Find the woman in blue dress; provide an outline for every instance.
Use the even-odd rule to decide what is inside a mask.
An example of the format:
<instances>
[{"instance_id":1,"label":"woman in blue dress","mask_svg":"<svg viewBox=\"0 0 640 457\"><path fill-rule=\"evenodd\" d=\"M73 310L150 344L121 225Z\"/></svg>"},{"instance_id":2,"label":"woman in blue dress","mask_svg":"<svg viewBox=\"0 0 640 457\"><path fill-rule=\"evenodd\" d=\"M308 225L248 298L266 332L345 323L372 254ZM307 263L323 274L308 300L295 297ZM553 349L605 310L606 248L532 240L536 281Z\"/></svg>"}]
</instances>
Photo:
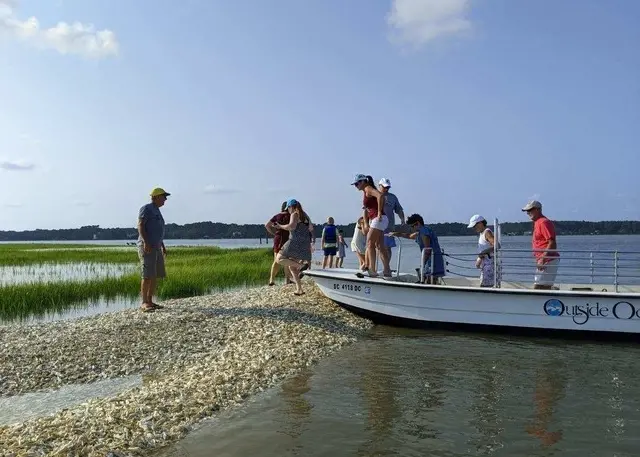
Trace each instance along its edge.
<instances>
[{"instance_id":1,"label":"woman in blue dress","mask_svg":"<svg viewBox=\"0 0 640 457\"><path fill-rule=\"evenodd\" d=\"M445 267L441 247L440 249L438 238L434 231L429 226L425 225L422 217L418 214L413 214L407 219L407 223L412 229L412 233L392 232L388 235L407 238L415 240L419 247L421 252L421 265L423 265L423 275L422 282L426 284L438 284L440 278L445 276Z\"/></svg>"}]
</instances>

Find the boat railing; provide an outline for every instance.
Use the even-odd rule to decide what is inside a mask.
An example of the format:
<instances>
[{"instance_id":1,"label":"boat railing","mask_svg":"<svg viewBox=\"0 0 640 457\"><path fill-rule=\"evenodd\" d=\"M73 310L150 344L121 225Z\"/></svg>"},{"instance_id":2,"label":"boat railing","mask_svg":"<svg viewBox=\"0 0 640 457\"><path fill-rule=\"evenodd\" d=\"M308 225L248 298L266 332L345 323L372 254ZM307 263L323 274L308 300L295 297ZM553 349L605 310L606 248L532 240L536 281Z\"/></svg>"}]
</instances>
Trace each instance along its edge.
<instances>
[{"instance_id":1,"label":"boat railing","mask_svg":"<svg viewBox=\"0 0 640 457\"><path fill-rule=\"evenodd\" d=\"M513 248L505 247L500 235L500 225L496 219L494 227L496 232L493 254L495 277L494 287L500 287L500 281L527 282L532 280L538 266L537 259L541 254L552 253L558 253L560 259L558 264L555 283L560 284L587 284L612 285L614 291L618 292L618 286L635 286L640 285L640 251L622 250L547 249ZM475 263L477 253L453 253L443 252L447 274L472 278L480 277Z\"/></svg>"},{"instance_id":2,"label":"boat railing","mask_svg":"<svg viewBox=\"0 0 640 457\"><path fill-rule=\"evenodd\" d=\"M640 285L640 252L634 251L561 250L542 250L501 248L494 251L494 271L500 273L495 275L495 280L525 282L532 279L537 267L536 253L559 253L559 260L556 276L556 283L588 284L611 285L617 293L619 286ZM452 275L473 278L479 277L479 272L475 264L477 253L453 253L443 252L447 273Z\"/></svg>"},{"instance_id":3,"label":"boat railing","mask_svg":"<svg viewBox=\"0 0 640 457\"><path fill-rule=\"evenodd\" d=\"M618 293L618 286L640 286L640 251L624 250L586 250L582 249L536 250L514 247L505 246L501 236L499 223L496 219L494 227L496 242L491 256L494 263L494 287L498 287L505 281L524 283L532 282L537 268L536 252L558 252L560 259L557 270L555 284L586 284L605 286L610 286ZM481 271L476 267L477 252L452 252L442 249L446 275L478 279ZM401 271L402 249L403 244L401 238L395 237L397 249L396 268L395 275L399 276ZM420 265L415 269L420 279L424 278L425 250L421 250L419 256ZM434 259L435 252L432 248L430 254L432 268L435 264Z\"/></svg>"}]
</instances>

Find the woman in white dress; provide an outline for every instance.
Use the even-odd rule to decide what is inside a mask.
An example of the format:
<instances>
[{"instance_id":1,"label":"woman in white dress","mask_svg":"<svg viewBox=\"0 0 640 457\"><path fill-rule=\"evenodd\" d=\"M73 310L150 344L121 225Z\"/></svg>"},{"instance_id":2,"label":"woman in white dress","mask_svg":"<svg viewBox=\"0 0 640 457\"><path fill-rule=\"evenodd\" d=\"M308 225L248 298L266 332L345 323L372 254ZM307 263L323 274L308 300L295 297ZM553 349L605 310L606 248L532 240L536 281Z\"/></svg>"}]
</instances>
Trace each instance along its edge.
<instances>
[{"instance_id":1,"label":"woman in white dress","mask_svg":"<svg viewBox=\"0 0 640 457\"><path fill-rule=\"evenodd\" d=\"M480 287L494 287L494 280L496 274L493 255L495 242L496 242L493 232L488 228L486 219L480 215L473 215L469 222L468 228L472 228L479 234L478 243L478 256L476 260L476 267L481 270L480 279ZM496 285L499 287L501 282L501 269L500 264L498 264Z\"/></svg>"}]
</instances>

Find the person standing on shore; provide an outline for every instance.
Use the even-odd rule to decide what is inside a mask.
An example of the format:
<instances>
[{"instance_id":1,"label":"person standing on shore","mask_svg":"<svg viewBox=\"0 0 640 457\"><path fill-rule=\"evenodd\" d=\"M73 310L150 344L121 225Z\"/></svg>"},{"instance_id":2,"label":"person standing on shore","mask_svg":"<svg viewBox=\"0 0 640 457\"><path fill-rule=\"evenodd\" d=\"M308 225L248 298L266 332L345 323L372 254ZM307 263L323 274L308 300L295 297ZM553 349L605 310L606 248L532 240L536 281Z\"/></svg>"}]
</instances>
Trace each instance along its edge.
<instances>
[{"instance_id":1,"label":"person standing on shore","mask_svg":"<svg viewBox=\"0 0 640 457\"><path fill-rule=\"evenodd\" d=\"M336 268L342 268L343 266L344 259L346 255L346 249L347 245L344 239L344 235L343 230L338 230L338 250L336 260Z\"/></svg>"},{"instance_id":2,"label":"person standing on shore","mask_svg":"<svg viewBox=\"0 0 640 457\"><path fill-rule=\"evenodd\" d=\"M276 229L288 230L290 234L289 238L277 255L277 261L285 267L290 269L291 276L296 285L296 290L293 295L304 295L300 275L304 262L310 263L312 259L309 241L309 233L313 231L313 225L309 217L303 209L301 204L295 199L291 199L287 201L286 209L290 214L290 219L289 223L285 225L275 224Z\"/></svg>"},{"instance_id":3,"label":"person standing on shore","mask_svg":"<svg viewBox=\"0 0 640 457\"><path fill-rule=\"evenodd\" d=\"M333 217L329 217L322 231L321 240L321 247L323 250L323 261L322 268L325 269L328 267L333 269L334 263L334 258L337 253L338 242L337 229Z\"/></svg>"},{"instance_id":4,"label":"person standing on shore","mask_svg":"<svg viewBox=\"0 0 640 457\"><path fill-rule=\"evenodd\" d=\"M387 215L389 221L387 229L384 232L386 235L395 230L395 213L399 216L401 225L405 225L405 217L402 206L399 201L396 195L390 192L391 183L388 178L383 178L378 182L380 192L385 196L384 211L385 215ZM392 248L396 246L394 237L390 236L384 236L384 241L382 249L386 250L386 256L390 262L392 255ZM392 276L391 275L390 265L387 271L383 271L383 276L388 277Z\"/></svg>"},{"instance_id":5,"label":"person standing on shore","mask_svg":"<svg viewBox=\"0 0 640 457\"><path fill-rule=\"evenodd\" d=\"M273 246L274 260L271 267L269 281L268 285L271 286L275 285L275 278L278 273L280 265L277 261L277 254L289 238L289 232L286 230L276 229L275 224L285 225L289 223L290 215L286 208L287 203L285 200L281 206L281 211L272 217L265 225L266 230L273 235ZM284 269L285 281L288 285L291 281L289 269L285 267Z\"/></svg>"},{"instance_id":6,"label":"person standing on shore","mask_svg":"<svg viewBox=\"0 0 640 457\"><path fill-rule=\"evenodd\" d=\"M534 276L534 289L550 289L553 287L557 273L559 261L559 253L557 250L556 234L554 224L542 212L542 205L539 201L533 200L528 203L522 209L534 223L534 228L532 238L532 246L536 260L536 273Z\"/></svg>"},{"instance_id":7,"label":"person standing on shore","mask_svg":"<svg viewBox=\"0 0 640 457\"><path fill-rule=\"evenodd\" d=\"M142 302L141 309L145 312L151 312L164 307L153 302L153 298L157 285L157 278L166 278L165 263L166 250L164 240L165 222L160 209L165 203L170 194L158 186L150 192L151 202L142 206L139 211L138 220L138 254L141 264L141 296Z\"/></svg>"}]
</instances>

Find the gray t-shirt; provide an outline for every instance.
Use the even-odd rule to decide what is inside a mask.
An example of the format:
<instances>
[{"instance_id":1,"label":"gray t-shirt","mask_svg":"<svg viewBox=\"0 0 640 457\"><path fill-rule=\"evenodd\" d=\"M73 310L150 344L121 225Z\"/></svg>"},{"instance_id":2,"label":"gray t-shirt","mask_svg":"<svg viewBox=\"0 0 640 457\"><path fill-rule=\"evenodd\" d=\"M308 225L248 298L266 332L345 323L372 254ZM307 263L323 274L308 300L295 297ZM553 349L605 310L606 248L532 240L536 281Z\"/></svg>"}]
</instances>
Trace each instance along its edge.
<instances>
[{"instance_id":1,"label":"gray t-shirt","mask_svg":"<svg viewBox=\"0 0 640 457\"><path fill-rule=\"evenodd\" d=\"M152 203L148 203L140 208L138 217L142 220L142 224L147 237L147 240L151 246L151 247L160 248L164 238L164 230L165 222L159 208ZM142 242L141 236L139 236L137 241Z\"/></svg>"},{"instance_id":2,"label":"gray t-shirt","mask_svg":"<svg viewBox=\"0 0 640 457\"><path fill-rule=\"evenodd\" d=\"M388 230L393 230L395 227L395 213L402 211L404 211L397 197L392 192L388 192L384 195L386 196L384 207L384 212L387 217L389 221L389 226Z\"/></svg>"}]
</instances>

